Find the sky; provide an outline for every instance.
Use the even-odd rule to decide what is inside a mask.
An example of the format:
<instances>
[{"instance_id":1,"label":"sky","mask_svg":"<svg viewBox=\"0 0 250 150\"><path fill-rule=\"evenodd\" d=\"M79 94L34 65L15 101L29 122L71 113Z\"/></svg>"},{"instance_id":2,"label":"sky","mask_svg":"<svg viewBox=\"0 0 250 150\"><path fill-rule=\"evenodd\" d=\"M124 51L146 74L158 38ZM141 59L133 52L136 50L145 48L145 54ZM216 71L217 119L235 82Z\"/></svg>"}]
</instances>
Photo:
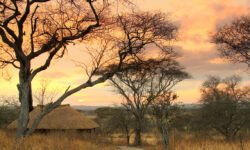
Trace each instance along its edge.
<instances>
[{"instance_id":1,"label":"sky","mask_svg":"<svg viewBox=\"0 0 250 150\"><path fill-rule=\"evenodd\" d=\"M209 35L215 31L217 27L221 27L232 20L236 17L250 13L250 0L138 0L134 1L138 8L144 11L161 11L167 14L169 18L179 26L179 35L178 40L174 45L175 50L180 54L178 61L193 78L185 80L173 88L179 96L178 101L185 103L197 103L200 98L200 89L202 82L206 80L209 75L216 75L223 78L232 75L238 75L242 77L242 86L246 85L250 85L250 73L245 64L234 64L220 58L215 45L211 43ZM48 80L48 90L59 95L70 85L75 86L82 82L83 70L76 67L74 62L71 60L78 59L79 61L79 55L84 54L80 52L76 52L76 50L84 49L84 45L79 44L77 45L69 45L67 54L63 59L54 61L49 69L39 74L32 84L33 88L33 92L39 89L41 80ZM75 94L66 99L63 103L65 104L78 105L112 105L121 103L122 97L116 94L113 88L109 87L107 81L94 87L89 88ZM0 77L0 95L11 96L18 96L16 87L18 80L17 73L13 68L9 68L9 72L12 78L8 81L7 81ZM32 63L38 64L40 60Z\"/></svg>"}]
</instances>

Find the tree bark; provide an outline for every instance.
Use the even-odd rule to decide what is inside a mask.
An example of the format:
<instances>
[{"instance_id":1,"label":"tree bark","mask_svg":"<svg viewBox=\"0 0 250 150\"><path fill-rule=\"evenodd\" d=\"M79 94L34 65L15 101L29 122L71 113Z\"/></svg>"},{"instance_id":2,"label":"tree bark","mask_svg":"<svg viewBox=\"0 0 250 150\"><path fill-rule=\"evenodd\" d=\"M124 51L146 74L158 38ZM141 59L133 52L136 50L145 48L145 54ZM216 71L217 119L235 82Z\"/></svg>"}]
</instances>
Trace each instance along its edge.
<instances>
[{"instance_id":1,"label":"tree bark","mask_svg":"<svg viewBox=\"0 0 250 150\"><path fill-rule=\"evenodd\" d=\"M136 128L135 131L135 139L134 144L137 146L142 144L141 139L141 128Z\"/></svg>"},{"instance_id":2,"label":"tree bark","mask_svg":"<svg viewBox=\"0 0 250 150\"><path fill-rule=\"evenodd\" d=\"M28 99L29 103L29 111L30 113L33 109L33 104L32 91L32 85L30 81L29 88L29 95Z\"/></svg>"},{"instance_id":3,"label":"tree bark","mask_svg":"<svg viewBox=\"0 0 250 150\"><path fill-rule=\"evenodd\" d=\"M160 129L161 127L161 132L163 140L164 145L166 150L167 149L169 148L169 144L168 131L168 127L167 123L162 123Z\"/></svg>"},{"instance_id":4,"label":"tree bark","mask_svg":"<svg viewBox=\"0 0 250 150\"><path fill-rule=\"evenodd\" d=\"M30 108L29 101L30 100L29 98L30 94L29 83L20 83L18 86L19 91L20 95L19 99L21 102L21 108L18 121L18 126L17 130L16 139L17 140L23 137L24 137L25 133L26 133L27 127L29 120L29 112Z\"/></svg>"},{"instance_id":5,"label":"tree bark","mask_svg":"<svg viewBox=\"0 0 250 150\"><path fill-rule=\"evenodd\" d=\"M130 137L131 136L127 135L127 145L131 144L130 143Z\"/></svg>"},{"instance_id":6,"label":"tree bark","mask_svg":"<svg viewBox=\"0 0 250 150\"><path fill-rule=\"evenodd\" d=\"M29 112L33 109L32 102L32 93L30 75L30 64L28 61L26 64L22 64L20 68L19 75L19 83L17 86L19 93L19 100L21 104L20 112L18 120L18 126L16 136L16 140L17 140L25 136L27 130L27 126L29 122Z\"/></svg>"},{"instance_id":7,"label":"tree bark","mask_svg":"<svg viewBox=\"0 0 250 150\"><path fill-rule=\"evenodd\" d=\"M126 133L127 143L128 146L130 143L130 137L129 130L126 126L126 131L125 129Z\"/></svg>"}]
</instances>

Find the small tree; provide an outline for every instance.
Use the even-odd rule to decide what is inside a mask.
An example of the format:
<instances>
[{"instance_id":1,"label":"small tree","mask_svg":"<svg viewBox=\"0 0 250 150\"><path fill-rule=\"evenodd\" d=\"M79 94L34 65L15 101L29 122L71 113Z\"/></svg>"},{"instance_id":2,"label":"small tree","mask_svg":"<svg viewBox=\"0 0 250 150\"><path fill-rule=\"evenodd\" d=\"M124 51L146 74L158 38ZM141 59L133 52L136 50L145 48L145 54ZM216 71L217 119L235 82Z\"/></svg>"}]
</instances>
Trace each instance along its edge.
<instances>
[{"instance_id":1,"label":"small tree","mask_svg":"<svg viewBox=\"0 0 250 150\"><path fill-rule=\"evenodd\" d=\"M41 105L43 106L47 104L52 103L56 96L57 95L56 92L49 92L48 89L49 82L46 80L41 80L40 84L40 88L33 94L36 102L39 104L37 105Z\"/></svg>"},{"instance_id":2,"label":"small tree","mask_svg":"<svg viewBox=\"0 0 250 150\"><path fill-rule=\"evenodd\" d=\"M135 136L135 145L141 145L141 133L145 126L145 115L148 110L149 105L152 104L155 99L164 95L169 92L171 88L179 82L188 77L187 73L183 72L181 68L176 61L174 61L171 56L170 58L165 58L157 60L149 60L143 61L141 60L137 63L132 64L128 64L129 67L121 73L116 73L114 77L110 80L112 84L119 94L123 96L124 100L122 104L126 109L132 113L135 119L135 124L134 128Z\"/></svg>"},{"instance_id":3,"label":"small tree","mask_svg":"<svg viewBox=\"0 0 250 150\"><path fill-rule=\"evenodd\" d=\"M214 129L221 134L228 140L233 139L237 133L243 126L246 122L248 120L250 111L249 102L250 96L249 98L250 92L249 87L245 87L241 88L237 87L239 86L240 78L236 76L229 77L223 80L218 77L211 76L208 80L204 82L201 89L202 97L200 101L203 105L201 109L202 113L202 117L205 125L209 127Z\"/></svg>"},{"instance_id":4,"label":"small tree","mask_svg":"<svg viewBox=\"0 0 250 150\"><path fill-rule=\"evenodd\" d=\"M171 125L175 120L177 116L177 115L180 111L180 106L176 105L173 104L177 97L176 94L172 93L173 92L168 92L158 97L153 101L151 109L152 109L152 114L155 119L157 128L160 132L162 136L163 142L166 149L170 148L169 147L169 136L168 132Z\"/></svg>"},{"instance_id":5,"label":"small tree","mask_svg":"<svg viewBox=\"0 0 250 150\"><path fill-rule=\"evenodd\" d=\"M97 115L97 121L100 125L102 132L111 137L109 134L120 131L126 135L127 144L129 145L131 132L131 129L134 122L132 121L134 120L130 112L129 112L123 108L118 107L114 108L110 107L102 107L104 108L99 108L95 111Z\"/></svg>"},{"instance_id":6,"label":"small tree","mask_svg":"<svg viewBox=\"0 0 250 150\"><path fill-rule=\"evenodd\" d=\"M250 49L250 29L249 31L250 25L250 17L249 15L247 16L243 16L239 18L236 19L229 24L224 26L224 27L218 29L214 35L212 37L212 42L217 44L219 53L220 51L221 56L226 58L234 62L246 63L250 68L250 55L249 57Z\"/></svg>"},{"instance_id":7,"label":"small tree","mask_svg":"<svg viewBox=\"0 0 250 150\"><path fill-rule=\"evenodd\" d=\"M106 136L110 136L111 138L111 134L115 132L116 130L113 125L110 121L112 119L110 119L114 112L113 113L113 108L109 107L102 107L95 110L95 112L97 117L96 118L97 123L100 125L100 129L101 133L105 135Z\"/></svg>"},{"instance_id":8,"label":"small tree","mask_svg":"<svg viewBox=\"0 0 250 150\"><path fill-rule=\"evenodd\" d=\"M134 122L134 120L133 116L130 111L128 111L123 108L116 108L116 109L112 115L111 120L111 122L115 128L120 130L120 131L126 135L126 140L128 146L130 143L130 137L132 133L132 129Z\"/></svg>"}]
</instances>

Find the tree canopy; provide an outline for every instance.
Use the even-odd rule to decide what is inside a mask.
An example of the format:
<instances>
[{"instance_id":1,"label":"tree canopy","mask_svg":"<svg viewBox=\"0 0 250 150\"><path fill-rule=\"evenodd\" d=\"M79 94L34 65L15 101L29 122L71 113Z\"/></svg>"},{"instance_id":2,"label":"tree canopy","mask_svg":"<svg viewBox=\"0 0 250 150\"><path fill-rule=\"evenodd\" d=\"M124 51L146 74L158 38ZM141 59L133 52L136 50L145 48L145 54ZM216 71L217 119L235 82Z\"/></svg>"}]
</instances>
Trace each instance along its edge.
<instances>
[{"instance_id":1,"label":"tree canopy","mask_svg":"<svg viewBox=\"0 0 250 150\"><path fill-rule=\"evenodd\" d=\"M250 49L250 29L249 31L250 25L250 16L246 15L235 19L230 23L218 29L214 35L212 37L212 42L216 44L218 47L218 51L220 52L221 56L235 62L246 63L250 68L250 55L249 57Z\"/></svg>"}]
</instances>

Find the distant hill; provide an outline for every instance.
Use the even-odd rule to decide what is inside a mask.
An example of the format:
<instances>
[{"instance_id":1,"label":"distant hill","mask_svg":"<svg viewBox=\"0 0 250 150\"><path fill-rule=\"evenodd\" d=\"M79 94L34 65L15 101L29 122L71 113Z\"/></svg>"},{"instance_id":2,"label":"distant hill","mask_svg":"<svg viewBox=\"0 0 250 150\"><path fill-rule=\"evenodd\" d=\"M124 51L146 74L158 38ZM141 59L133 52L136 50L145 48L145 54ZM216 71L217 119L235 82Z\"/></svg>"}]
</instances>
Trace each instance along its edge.
<instances>
[{"instance_id":1,"label":"distant hill","mask_svg":"<svg viewBox=\"0 0 250 150\"><path fill-rule=\"evenodd\" d=\"M102 107L106 107L104 106L93 106L79 105L72 105L73 108L79 110L88 111L92 111L97 110L95 109Z\"/></svg>"},{"instance_id":2,"label":"distant hill","mask_svg":"<svg viewBox=\"0 0 250 150\"><path fill-rule=\"evenodd\" d=\"M187 103L182 103L181 105L186 109L196 109L201 108L202 105L200 104L195 104L191 103L193 104Z\"/></svg>"},{"instance_id":3,"label":"distant hill","mask_svg":"<svg viewBox=\"0 0 250 150\"><path fill-rule=\"evenodd\" d=\"M98 106L93 106L79 105L72 105L73 108L78 110L85 111L93 111L97 109L97 108L106 107L115 107L113 106L100 106L102 105ZM186 109L197 109L201 107L201 104L195 104L191 103L193 104L187 103L182 103L181 105Z\"/></svg>"}]
</instances>

